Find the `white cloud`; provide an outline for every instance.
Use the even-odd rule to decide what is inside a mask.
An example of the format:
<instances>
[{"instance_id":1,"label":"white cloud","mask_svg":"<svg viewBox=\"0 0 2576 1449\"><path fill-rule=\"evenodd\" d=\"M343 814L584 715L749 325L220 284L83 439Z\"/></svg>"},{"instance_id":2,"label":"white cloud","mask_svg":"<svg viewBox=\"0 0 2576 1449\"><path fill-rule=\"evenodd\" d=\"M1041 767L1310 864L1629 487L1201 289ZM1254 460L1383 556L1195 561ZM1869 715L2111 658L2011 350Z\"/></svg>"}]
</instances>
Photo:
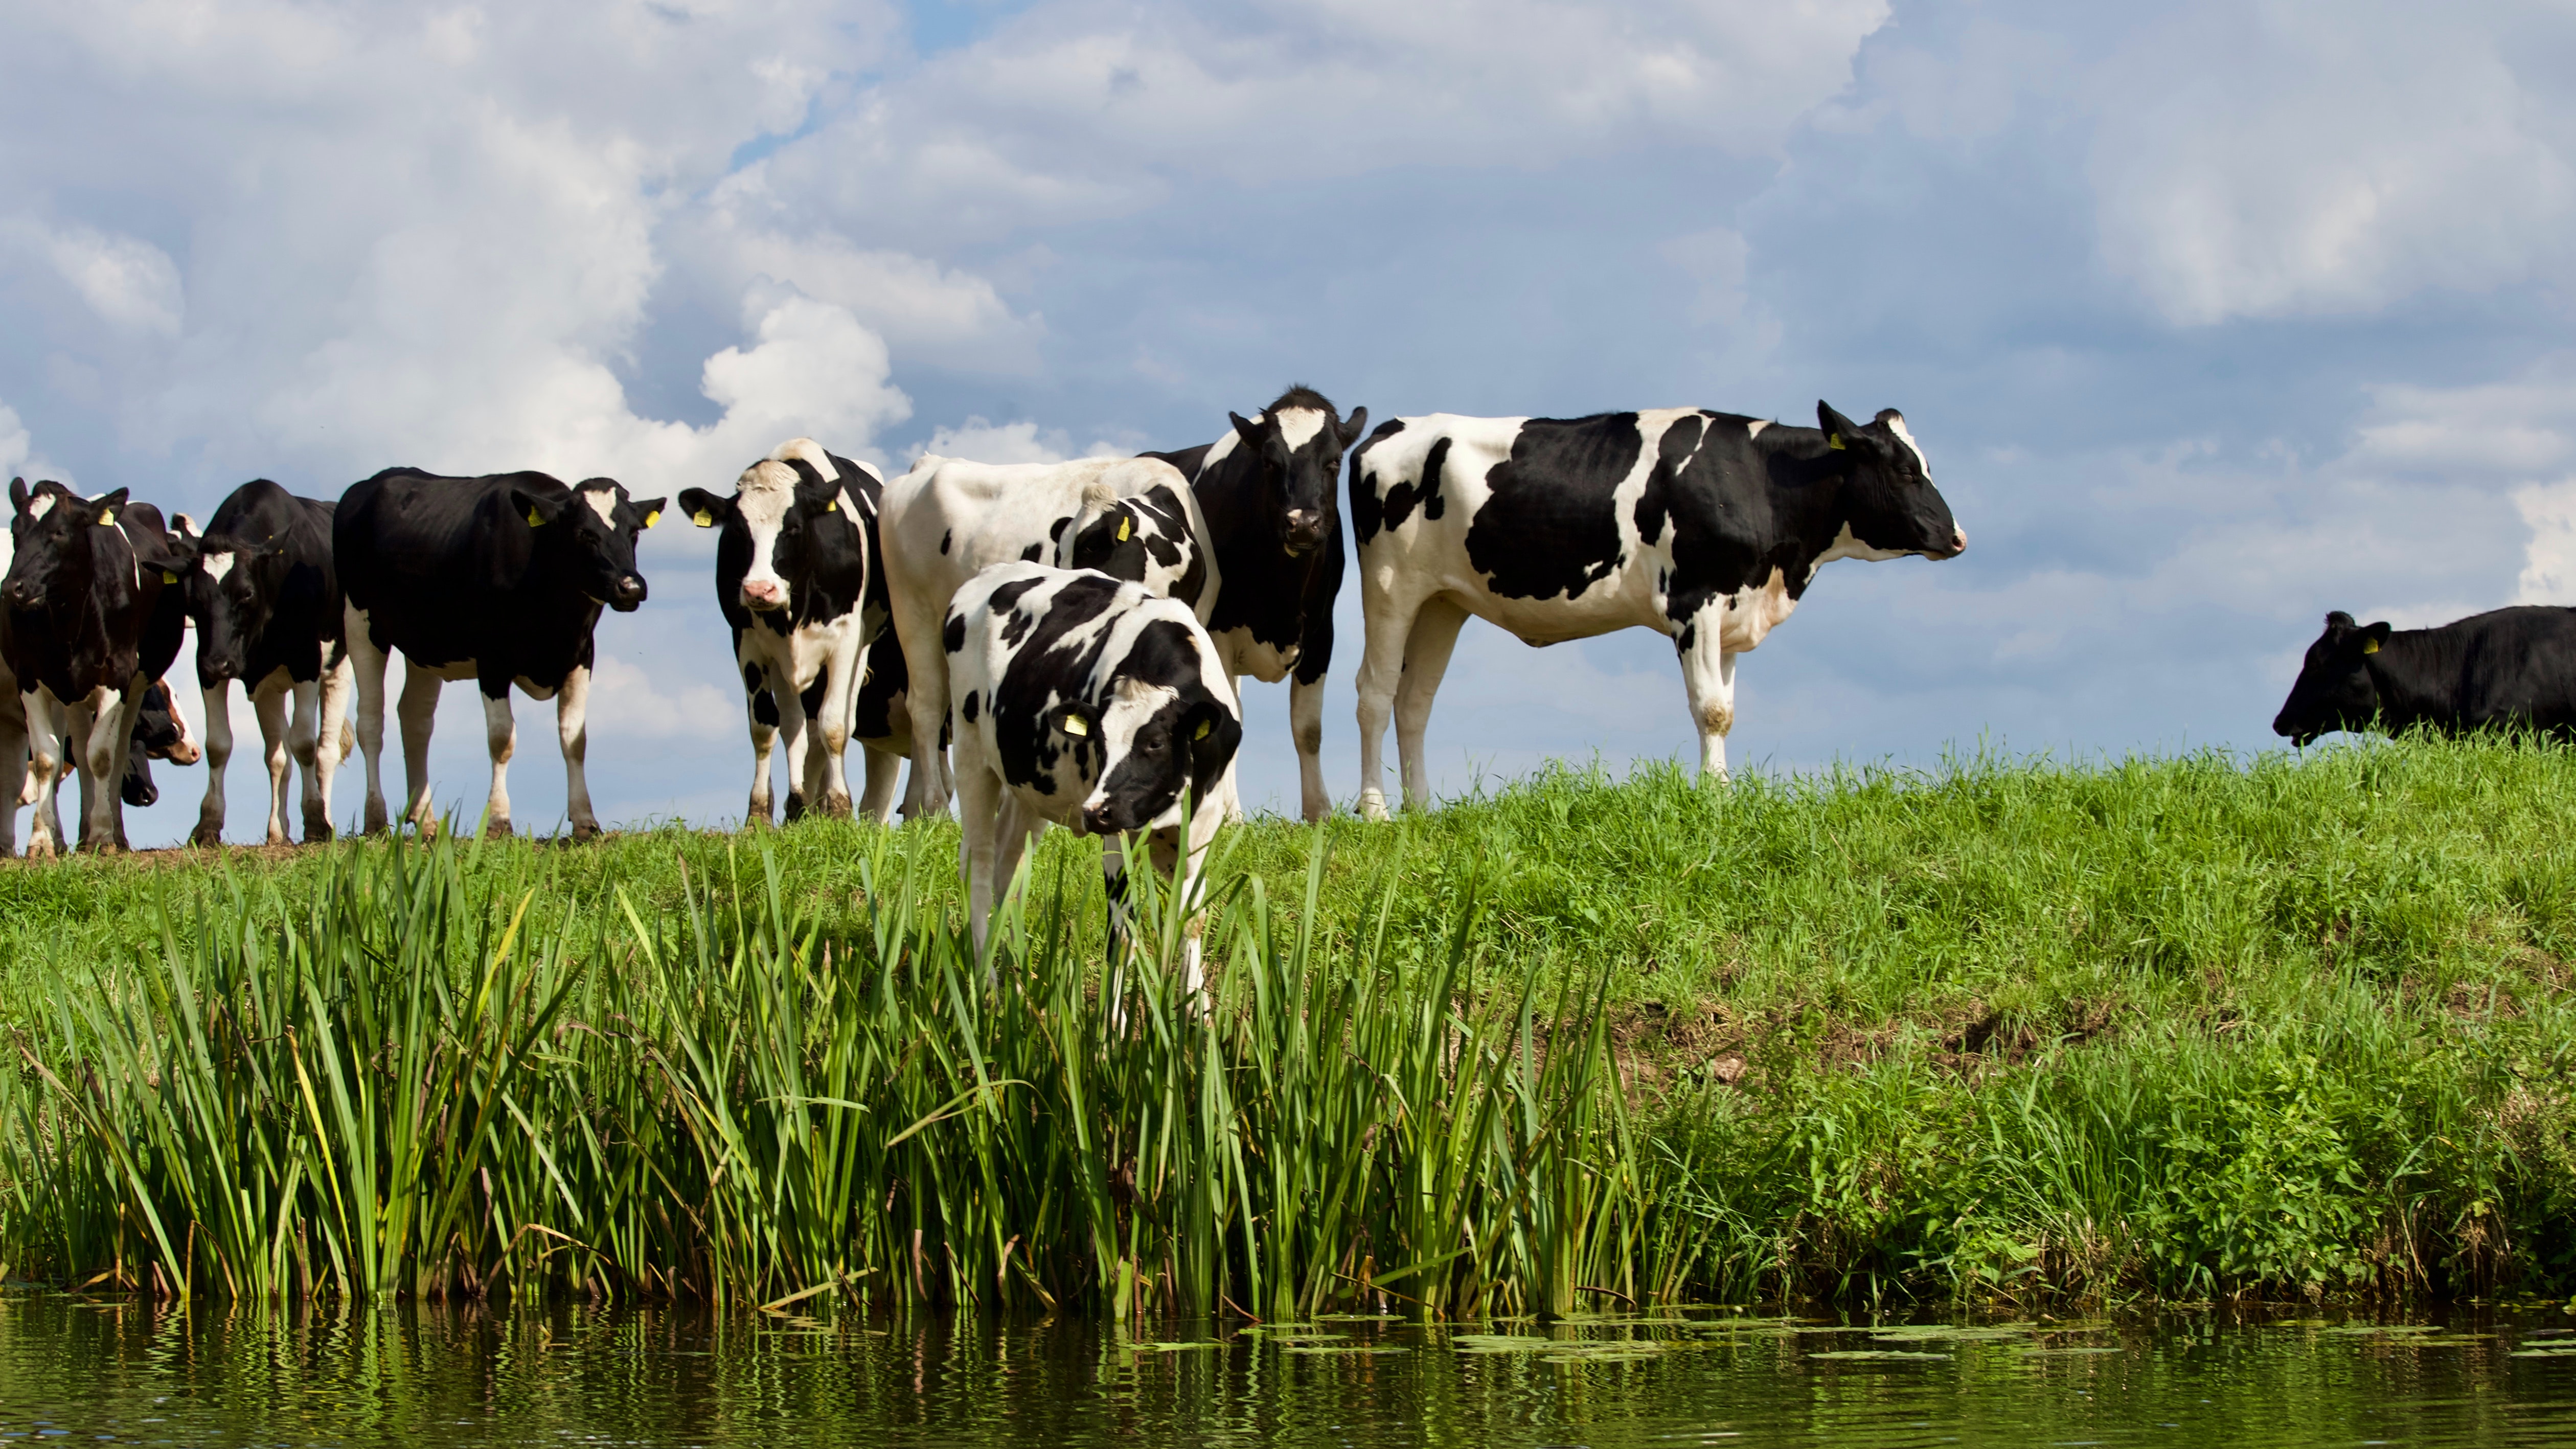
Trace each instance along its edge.
<instances>
[{"instance_id":1,"label":"white cloud","mask_svg":"<svg viewBox=\"0 0 2576 1449\"><path fill-rule=\"evenodd\" d=\"M980 416L970 416L963 424L941 426L911 454L916 459L925 454L999 464L1059 462L1077 456L1069 433L1061 429L1042 429L1033 419L995 424ZM1139 450L1130 443L1097 438L1078 455L1086 457L1124 456Z\"/></svg>"},{"instance_id":2,"label":"white cloud","mask_svg":"<svg viewBox=\"0 0 2576 1449\"><path fill-rule=\"evenodd\" d=\"M643 667L605 653L596 660L588 711L596 735L601 725L610 725L618 736L660 740L729 740L742 735L746 724L740 699L699 680L664 681Z\"/></svg>"},{"instance_id":3,"label":"white cloud","mask_svg":"<svg viewBox=\"0 0 2576 1449\"><path fill-rule=\"evenodd\" d=\"M162 249L138 238L77 225L54 228L23 219L6 227L6 235L25 251L38 255L100 319L123 331L173 338L180 332L186 307L177 267Z\"/></svg>"},{"instance_id":4,"label":"white cloud","mask_svg":"<svg viewBox=\"0 0 2576 1449\"><path fill-rule=\"evenodd\" d=\"M1747 299L1745 287L1749 247L1744 235L1734 229L1719 227L1667 240L1659 248L1661 254L1696 285L1697 292L1691 307L1691 321L1703 325L1737 322L1744 315Z\"/></svg>"}]
</instances>

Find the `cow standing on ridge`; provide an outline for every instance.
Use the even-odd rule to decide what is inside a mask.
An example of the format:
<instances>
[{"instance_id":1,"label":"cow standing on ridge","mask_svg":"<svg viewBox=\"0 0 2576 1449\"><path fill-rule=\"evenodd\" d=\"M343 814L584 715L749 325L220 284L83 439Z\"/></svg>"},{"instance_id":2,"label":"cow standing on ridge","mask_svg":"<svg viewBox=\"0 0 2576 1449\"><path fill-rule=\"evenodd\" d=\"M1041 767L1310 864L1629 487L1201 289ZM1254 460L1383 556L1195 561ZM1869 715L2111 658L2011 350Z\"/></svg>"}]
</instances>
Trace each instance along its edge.
<instances>
[{"instance_id":1,"label":"cow standing on ridge","mask_svg":"<svg viewBox=\"0 0 2576 1449\"><path fill-rule=\"evenodd\" d=\"M1300 768L1302 814L1309 821L1323 820L1331 808L1320 760L1324 682L1333 652L1333 610L1345 569L1336 483L1344 453L1366 428L1367 409L1361 406L1344 422L1330 401L1310 388L1294 385L1251 420L1229 413L1232 431L1213 443L1177 452L1145 454L1170 462L1190 478L1212 547L1218 587L1207 621L1208 631L1238 688L1244 674L1269 684L1294 675L1290 699L1291 730ZM1240 819L1240 804L1229 795L1228 816Z\"/></svg>"},{"instance_id":2,"label":"cow standing on ridge","mask_svg":"<svg viewBox=\"0 0 2576 1449\"><path fill-rule=\"evenodd\" d=\"M400 707L408 789L405 817L424 830L436 828L426 768L435 708L443 680L474 678L483 696L492 774L484 831L504 836L511 830L505 772L516 742L509 692L514 683L534 698L558 700L558 736L567 768L567 812L576 840L599 832L585 778L586 716L597 617L603 606L631 613L648 593L635 561L635 540L658 519L662 498L634 502L614 479L591 478L572 488L540 472L450 478L396 467L353 485L340 501L334 522L334 554L345 597L344 632L359 695L357 736L367 769L366 828L372 833L388 826L380 773L386 663L395 649L407 660Z\"/></svg>"},{"instance_id":3,"label":"cow standing on ridge","mask_svg":"<svg viewBox=\"0 0 2576 1449\"><path fill-rule=\"evenodd\" d=\"M1366 634L1358 681L1362 815L1385 818L1382 740L1391 711L1398 730L1404 804L1419 807L1429 799L1422 741L1433 698L1464 620L1474 614L1537 647L1635 626L1657 629L1676 642L1705 777L1725 779L1725 738L1734 720L1734 662L1787 618L1823 563L1841 558L1956 557L1967 544L1902 417L1892 409L1859 426L1820 401L1815 430L1691 408L1632 412L1564 420L1433 416L1391 419L1355 455L1350 486Z\"/></svg>"},{"instance_id":4,"label":"cow standing on ridge","mask_svg":"<svg viewBox=\"0 0 2576 1449\"><path fill-rule=\"evenodd\" d=\"M2431 629L2395 630L2385 620L2362 626L2342 610L2327 614L2324 631L2306 652L2301 672L2272 724L2276 733L2303 747L2327 732L2377 730L2395 734L2418 725L2450 736L2493 728L2527 728L2565 738L2576 737L2576 608L2522 606L2490 611Z\"/></svg>"},{"instance_id":5,"label":"cow standing on ridge","mask_svg":"<svg viewBox=\"0 0 2576 1449\"><path fill-rule=\"evenodd\" d=\"M302 810L306 842L332 839L331 783L343 756L347 706L354 675L343 643L344 603L333 556L333 502L297 497L269 479L255 479L234 490L215 511L201 534L185 514L176 523L196 553L194 566L185 576L185 607L197 633L196 671L204 702L208 782L192 844L220 845L226 816L224 774L233 746L229 699L236 681L246 690L259 722L271 792L264 839L270 844L286 844L290 759L303 770Z\"/></svg>"}]
</instances>

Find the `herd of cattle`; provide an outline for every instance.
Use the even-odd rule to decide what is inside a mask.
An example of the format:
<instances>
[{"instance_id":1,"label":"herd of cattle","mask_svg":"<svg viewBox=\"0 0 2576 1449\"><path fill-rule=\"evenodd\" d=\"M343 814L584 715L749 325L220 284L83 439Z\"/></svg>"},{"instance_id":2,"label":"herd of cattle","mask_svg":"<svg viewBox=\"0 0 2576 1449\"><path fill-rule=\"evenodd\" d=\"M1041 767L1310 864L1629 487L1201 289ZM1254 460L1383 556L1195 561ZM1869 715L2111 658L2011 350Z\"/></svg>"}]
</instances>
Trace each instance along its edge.
<instances>
[{"instance_id":1,"label":"herd of cattle","mask_svg":"<svg viewBox=\"0 0 2576 1449\"><path fill-rule=\"evenodd\" d=\"M1298 386L1205 446L1132 458L1001 466L928 456L895 480L801 437L781 445L722 491L688 488L675 505L697 527L718 530L714 581L745 693L754 759L748 818L771 819L782 742L786 811L890 817L906 759L905 816L939 813L958 795L974 921L1046 822L1106 837L1113 900L1123 896L1121 836L1145 831L1156 866L1190 881L1219 821L1238 814L1241 679L1288 681L1304 816L1327 814L1320 705L1346 560L1336 483L1349 456L1348 518L1365 630L1357 676L1361 814L1384 816L1382 736L1393 718L1405 803L1427 799L1423 731L1459 629L1472 614L1536 646L1644 626L1675 642L1705 774L1723 778L1737 659L1786 619L1826 561L1957 556L1967 545L1903 417L1889 409L1862 425L1819 402L1815 428L1688 408L1559 420L1428 415L1368 423ZM647 599L636 544L666 509L605 477L569 485L535 472L456 478L396 467L354 484L336 504L245 483L202 526L126 496L12 482L13 521L0 551L0 797L34 807L27 852L50 856L62 838L54 796L68 769L79 781L84 849L122 845L120 803L150 800L149 759L194 757L160 682L193 623L210 778L194 842L221 839L232 686L249 692L271 780L266 839L285 842L290 763L301 768L305 839L330 836L332 778L352 739L365 758L365 829L389 826L381 772L387 661L400 651L407 819L433 827L427 749L441 683L472 678L483 695L491 769L486 830L510 830L506 772L515 741L510 689L555 702L573 835L598 831L584 776L594 629L602 607L631 612ZM2568 611L2513 610L2407 634L2333 614L2275 727L2299 740L2384 717L2462 726L2513 717L2564 730L2576 711L2531 699L2516 657L2576 652ZM0 851L15 850L16 812L0 808ZM855 800L844 762L854 741L865 763Z\"/></svg>"}]
</instances>

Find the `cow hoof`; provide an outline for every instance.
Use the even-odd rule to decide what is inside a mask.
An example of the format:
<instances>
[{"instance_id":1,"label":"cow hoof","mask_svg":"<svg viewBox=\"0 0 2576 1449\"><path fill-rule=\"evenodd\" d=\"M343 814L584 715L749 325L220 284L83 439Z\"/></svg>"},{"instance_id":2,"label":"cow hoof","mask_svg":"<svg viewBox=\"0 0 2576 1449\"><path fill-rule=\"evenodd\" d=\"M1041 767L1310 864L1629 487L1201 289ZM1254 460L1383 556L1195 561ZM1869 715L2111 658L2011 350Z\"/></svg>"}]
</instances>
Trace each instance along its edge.
<instances>
[{"instance_id":1,"label":"cow hoof","mask_svg":"<svg viewBox=\"0 0 2576 1449\"><path fill-rule=\"evenodd\" d=\"M598 839L602 833L599 826L594 822L574 822L571 831L571 840L576 843L586 843Z\"/></svg>"},{"instance_id":2,"label":"cow hoof","mask_svg":"<svg viewBox=\"0 0 2576 1449\"><path fill-rule=\"evenodd\" d=\"M485 822L480 833L482 839L509 839L513 833L512 825L508 817L492 817Z\"/></svg>"},{"instance_id":3,"label":"cow hoof","mask_svg":"<svg viewBox=\"0 0 2576 1449\"><path fill-rule=\"evenodd\" d=\"M189 836L188 842L191 846L212 848L221 846L221 825L201 823Z\"/></svg>"},{"instance_id":4,"label":"cow hoof","mask_svg":"<svg viewBox=\"0 0 2576 1449\"><path fill-rule=\"evenodd\" d=\"M837 819L847 819L852 811L852 800L845 790L828 793L825 799L820 813L827 817Z\"/></svg>"},{"instance_id":5,"label":"cow hoof","mask_svg":"<svg viewBox=\"0 0 2576 1449\"><path fill-rule=\"evenodd\" d=\"M1362 794L1356 807L1356 812L1363 820L1381 823L1389 821L1391 817L1382 794L1376 791L1367 791Z\"/></svg>"},{"instance_id":6,"label":"cow hoof","mask_svg":"<svg viewBox=\"0 0 2576 1449\"><path fill-rule=\"evenodd\" d=\"M29 860L53 860L57 858L57 850L54 841L39 838L30 841L24 857Z\"/></svg>"},{"instance_id":7,"label":"cow hoof","mask_svg":"<svg viewBox=\"0 0 2576 1449\"><path fill-rule=\"evenodd\" d=\"M371 801L365 812L364 827L365 833L372 835L386 833L389 828L389 822L385 808L381 802Z\"/></svg>"},{"instance_id":8,"label":"cow hoof","mask_svg":"<svg viewBox=\"0 0 2576 1449\"><path fill-rule=\"evenodd\" d=\"M272 827L266 834L265 843L271 846L281 846L291 843L284 829Z\"/></svg>"},{"instance_id":9,"label":"cow hoof","mask_svg":"<svg viewBox=\"0 0 2576 1449\"><path fill-rule=\"evenodd\" d=\"M773 801L770 797L755 795L748 802L744 823L746 827L767 826L773 822Z\"/></svg>"},{"instance_id":10,"label":"cow hoof","mask_svg":"<svg viewBox=\"0 0 2576 1449\"><path fill-rule=\"evenodd\" d=\"M806 812L806 804L801 793L791 792L787 798L782 814L782 823L791 824L802 818Z\"/></svg>"},{"instance_id":11,"label":"cow hoof","mask_svg":"<svg viewBox=\"0 0 2576 1449\"><path fill-rule=\"evenodd\" d=\"M309 813L304 818L304 839L307 844L327 842L335 838L335 829L325 814Z\"/></svg>"}]
</instances>

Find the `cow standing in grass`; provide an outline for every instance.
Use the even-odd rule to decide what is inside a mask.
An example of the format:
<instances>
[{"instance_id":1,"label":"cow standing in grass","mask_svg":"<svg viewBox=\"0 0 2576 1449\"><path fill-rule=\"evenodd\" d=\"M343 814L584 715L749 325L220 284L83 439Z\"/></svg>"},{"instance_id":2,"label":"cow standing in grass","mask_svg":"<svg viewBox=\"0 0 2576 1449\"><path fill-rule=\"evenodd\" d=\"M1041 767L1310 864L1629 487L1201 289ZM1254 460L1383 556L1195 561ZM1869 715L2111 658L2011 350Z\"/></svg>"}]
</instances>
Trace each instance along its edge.
<instances>
[{"instance_id":1,"label":"cow standing in grass","mask_svg":"<svg viewBox=\"0 0 2576 1449\"><path fill-rule=\"evenodd\" d=\"M2302 747L2335 730L2400 732L2418 726L2451 736L2486 729L2525 728L2564 738L2576 737L2576 608L2525 605L2483 613L2435 628L2396 631L2385 620L2362 626L2342 610L2327 614L2323 634L2308 647L2300 674L2272 724L2275 732Z\"/></svg>"},{"instance_id":2,"label":"cow standing in grass","mask_svg":"<svg viewBox=\"0 0 2576 1449\"><path fill-rule=\"evenodd\" d=\"M482 692L492 773L484 830L497 837L512 830L505 774L516 743L510 688L557 702L557 731L567 771L567 813L576 840L598 834L586 781L586 723L596 621L603 606L631 613L648 593L635 561L635 540L658 518L663 499L636 501L613 479L593 478L571 487L535 471L460 478L395 467L351 486L334 517L334 554L345 598L344 637L355 668L359 741L367 772L366 828L373 833L389 825L380 773L387 662L396 649L406 657L405 688L399 705L408 789L405 817L424 830L436 828L428 777L428 749L442 681L473 678Z\"/></svg>"},{"instance_id":3,"label":"cow standing in grass","mask_svg":"<svg viewBox=\"0 0 2576 1449\"><path fill-rule=\"evenodd\" d=\"M1398 731L1404 803L1428 802L1423 740L1433 698L1465 619L1483 617L1535 647L1641 626L1667 634L1678 650L1704 777L1725 778L1725 738L1734 720L1734 663L1788 617L1822 565L1839 558L1956 557L1967 544L1902 417L1892 409L1859 426L1820 401L1814 430L1690 408L1621 413L1564 420L1437 415L1391 419L1355 455L1350 486L1366 638L1358 679L1362 815L1386 815L1381 749L1390 712Z\"/></svg>"}]
</instances>

